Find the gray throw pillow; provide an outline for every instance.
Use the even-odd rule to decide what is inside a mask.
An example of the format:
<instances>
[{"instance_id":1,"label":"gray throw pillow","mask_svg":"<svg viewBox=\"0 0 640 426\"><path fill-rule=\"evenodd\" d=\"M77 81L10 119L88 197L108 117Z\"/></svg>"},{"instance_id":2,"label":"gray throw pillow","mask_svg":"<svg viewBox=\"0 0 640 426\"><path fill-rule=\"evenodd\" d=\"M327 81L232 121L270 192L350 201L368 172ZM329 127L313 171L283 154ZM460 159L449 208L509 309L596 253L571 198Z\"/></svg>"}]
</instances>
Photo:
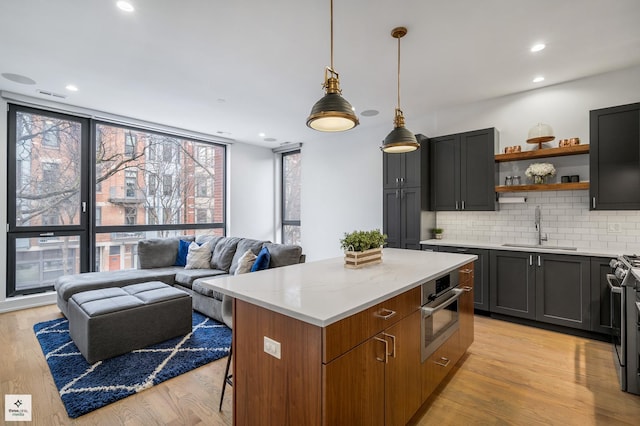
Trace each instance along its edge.
<instances>
[{"instance_id":1,"label":"gray throw pillow","mask_svg":"<svg viewBox=\"0 0 640 426\"><path fill-rule=\"evenodd\" d=\"M265 243L265 245L269 251L271 257L270 260L269 268L273 268L291 265L300 263L300 257L302 253L302 247L295 245L288 245L269 243Z\"/></svg>"},{"instance_id":2,"label":"gray throw pillow","mask_svg":"<svg viewBox=\"0 0 640 426\"><path fill-rule=\"evenodd\" d=\"M137 247L139 263L139 268L145 269L174 266L178 252L179 240L193 241L193 236L183 236L181 237L149 239L140 240Z\"/></svg>"},{"instance_id":3,"label":"gray throw pillow","mask_svg":"<svg viewBox=\"0 0 640 426\"><path fill-rule=\"evenodd\" d=\"M235 274L240 258L245 254L247 250L251 250L257 256L265 242L266 241L261 241L247 238L243 238L238 242L235 254L234 254L229 271L230 274Z\"/></svg>"},{"instance_id":4,"label":"gray throw pillow","mask_svg":"<svg viewBox=\"0 0 640 426\"><path fill-rule=\"evenodd\" d=\"M232 237L224 237L215 246L211 260L211 268L222 270L228 273L240 238Z\"/></svg>"}]
</instances>

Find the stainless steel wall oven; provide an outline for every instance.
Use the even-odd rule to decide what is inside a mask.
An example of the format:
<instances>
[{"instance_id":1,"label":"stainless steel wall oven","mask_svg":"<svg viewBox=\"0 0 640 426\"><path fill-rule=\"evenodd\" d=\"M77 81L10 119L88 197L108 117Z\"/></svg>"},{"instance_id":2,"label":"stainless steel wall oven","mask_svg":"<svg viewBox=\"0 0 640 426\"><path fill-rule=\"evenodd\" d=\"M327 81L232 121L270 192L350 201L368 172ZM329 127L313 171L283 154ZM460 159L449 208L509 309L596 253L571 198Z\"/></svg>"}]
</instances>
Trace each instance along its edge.
<instances>
[{"instance_id":1,"label":"stainless steel wall oven","mask_svg":"<svg viewBox=\"0 0 640 426\"><path fill-rule=\"evenodd\" d=\"M458 288L458 271L456 270L438 278L422 284L422 305L421 334L422 340L421 347L422 363L431 355L452 335L459 329L459 321L458 300L464 290Z\"/></svg>"}]
</instances>

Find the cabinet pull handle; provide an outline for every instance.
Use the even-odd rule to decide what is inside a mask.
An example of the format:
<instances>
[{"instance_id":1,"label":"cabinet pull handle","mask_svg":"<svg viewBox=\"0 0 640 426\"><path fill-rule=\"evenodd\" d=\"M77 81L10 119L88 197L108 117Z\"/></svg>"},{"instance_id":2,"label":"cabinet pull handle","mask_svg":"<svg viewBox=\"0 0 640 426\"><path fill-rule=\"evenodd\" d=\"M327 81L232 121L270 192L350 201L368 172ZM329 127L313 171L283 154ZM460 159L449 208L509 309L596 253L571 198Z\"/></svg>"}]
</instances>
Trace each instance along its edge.
<instances>
[{"instance_id":1,"label":"cabinet pull handle","mask_svg":"<svg viewBox=\"0 0 640 426\"><path fill-rule=\"evenodd\" d=\"M529 257L529 265L532 266L533 264L533 257L531 254Z\"/></svg>"},{"instance_id":2,"label":"cabinet pull handle","mask_svg":"<svg viewBox=\"0 0 640 426\"><path fill-rule=\"evenodd\" d=\"M536 257L538 258L538 262L536 263L538 263L538 267L541 267L541 256L539 255Z\"/></svg>"},{"instance_id":3,"label":"cabinet pull handle","mask_svg":"<svg viewBox=\"0 0 640 426\"><path fill-rule=\"evenodd\" d=\"M458 210L459 209L458 205L458 201L456 201L455 204L455 210Z\"/></svg>"},{"instance_id":4,"label":"cabinet pull handle","mask_svg":"<svg viewBox=\"0 0 640 426\"><path fill-rule=\"evenodd\" d=\"M465 202L463 199L461 202L462 208L460 209L465 210Z\"/></svg>"},{"instance_id":5,"label":"cabinet pull handle","mask_svg":"<svg viewBox=\"0 0 640 426\"><path fill-rule=\"evenodd\" d=\"M390 337L392 340L392 352L389 354L388 355L395 358L396 348L396 342L395 337L396 336L385 333L381 333L386 337Z\"/></svg>"},{"instance_id":6,"label":"cabinet pull handle","mask_svg":"<svg viewBox=\"0 0 640 426\"><path fill-rule=\"evenodd\" d=\"M395 191L396 197L397 200L399 197L399 190L397 190Z\"/></svg>"},{"instance_id":7,"label":"cabinet pull handle","mask_svg":"<svg viewBox=\"0 0 640 426\"><path fill-rule=\"evenodd\" d=\"M474 272L470 269L463 269L459 271L461 272L459 273L466 274L470 274Z\"/></svg>"},{"instance_id":8,"label":"cabinet pull handle","mask_svg":"<svg viewBox=\"0 0 640 426\"><path fill-rule=\"evenodd\" d=\"M440 358L441 362L439 361L434 361L434 363L442 367L446 367L449 365L450 361L451 360L445 357L442 357Z\"/></svg>"},{"instance_id":9,"label":"cabinet pull handle","mask_svg":"<svg viewBox=\"0 0 640 426\"><path fill-rule=\"evenodd\" d=\"M465 248L456 248L456 251L459 252L466 252L469 250Z\"/></svg>"},{"instance_id":10,"label":"cabinet pull handle","mask_svg":"<svg viewBox=\"0 0 640 426\"><path fill-rule=\"evenodd\" d=\"M462 289L464 292L470 292L472 289L472 287L468 286L463 286Z\"/></svg>"},{"instance_id":11,"label":"cabinet pull handle","mask_svg":"<svg viewBox=\"0 0 640 426\"><path fill-rule=\"evenodd\" d=\"M595 209L596 207L596 199L594 196L592 199L592 208Z\"/></svg>"},{"instance_id":12,"label":"cabinet pull handle","mask_svg":"<svg viewBox=\"0 0 640 426\"><path fill-rule=\"evenodd\" d=\"M384 358L379 358L381 357L376 356L376 360L381 362L386 363L388 362L388 341L385 339L375 336L374 339L383 343L384 343L385 347L384 351L385 355Z\"/></svg>"},{"instance_id":13,"label":"cabinet pull handle","mask_svg":"<svg viewBox=\"0 0 640 426\"><path fill-rule=\"evenodd\" d=\"M397 176L395 179L396 185L399 183L399 179Z\"/></svg>"},{"instance_id":14,"label":"cabinet pull handle","mask_svg":"<svg viewBox=\"0 0 640 426\"><path fill-rule=\"evenodd\" d=\"M401 196L402 200L404 197L404 189L402 189L400 190Z\"/></svg>"},{"instance_id":15,"label":"cabinet pull handle","mask_svg":"<svg viewBox=\"0 0 640 426\"><path fill-rule=\"evenodd\" d=\"M374 316L381 319L386 320L392 317L396 314L396 311L390 310L382 307L380 311L375 313Z\"/></svg>"},{"instance_id":16,"label":"cabinet pull handle","mask_svg":"<svg viewBox=\"0 0 640 426\"><path fill-rule=\"evenodd\" d=\"M402 187L404 184L405 178L400 178L400 183Z\"/></svg>"}]
</instances>

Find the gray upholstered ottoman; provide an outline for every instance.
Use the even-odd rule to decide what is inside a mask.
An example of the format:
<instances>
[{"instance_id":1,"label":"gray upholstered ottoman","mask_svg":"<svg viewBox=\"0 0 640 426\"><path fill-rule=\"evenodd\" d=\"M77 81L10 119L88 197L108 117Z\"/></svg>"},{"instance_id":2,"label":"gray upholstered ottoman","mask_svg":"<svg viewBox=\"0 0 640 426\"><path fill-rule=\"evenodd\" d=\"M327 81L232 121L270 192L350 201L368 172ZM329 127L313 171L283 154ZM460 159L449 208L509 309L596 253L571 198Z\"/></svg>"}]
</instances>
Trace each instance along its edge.
<instances>
[{"instance_id":1,"label":"gray upholstered ottoman","mask_svg":"<svg viewBox=\"0 0 640 426\"><path fill-rule=\"evenodd\" d=\"M74 294L69 300L69 328L72 339L89 364L108 358L119 355L192 332L192 304L191 297L188 293L157 281L126 286L87 291Z\"/></svg>"}]
</instances>

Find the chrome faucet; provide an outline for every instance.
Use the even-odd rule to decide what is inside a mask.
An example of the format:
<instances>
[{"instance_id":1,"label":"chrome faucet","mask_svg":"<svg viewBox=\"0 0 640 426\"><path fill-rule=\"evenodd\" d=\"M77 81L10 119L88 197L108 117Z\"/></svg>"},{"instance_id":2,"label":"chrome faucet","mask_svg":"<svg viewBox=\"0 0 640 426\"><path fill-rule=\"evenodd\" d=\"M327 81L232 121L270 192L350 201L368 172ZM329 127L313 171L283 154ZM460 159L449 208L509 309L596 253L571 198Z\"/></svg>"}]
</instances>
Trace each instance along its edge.
<instances>
[{"instance_id":1,"label":"chrome faucet","mask_svg":"<svg viewBox=\"0 0 640 426\"><path fill-rule=\"evenodd\" d=\"M541 231L541 211L540 206L536 206L535 213L535 224L536 230L538 233L538 245L542 245L542 241L548 241L548 238L546 234L543 235Z\"/></svg>"}]
</instances>

